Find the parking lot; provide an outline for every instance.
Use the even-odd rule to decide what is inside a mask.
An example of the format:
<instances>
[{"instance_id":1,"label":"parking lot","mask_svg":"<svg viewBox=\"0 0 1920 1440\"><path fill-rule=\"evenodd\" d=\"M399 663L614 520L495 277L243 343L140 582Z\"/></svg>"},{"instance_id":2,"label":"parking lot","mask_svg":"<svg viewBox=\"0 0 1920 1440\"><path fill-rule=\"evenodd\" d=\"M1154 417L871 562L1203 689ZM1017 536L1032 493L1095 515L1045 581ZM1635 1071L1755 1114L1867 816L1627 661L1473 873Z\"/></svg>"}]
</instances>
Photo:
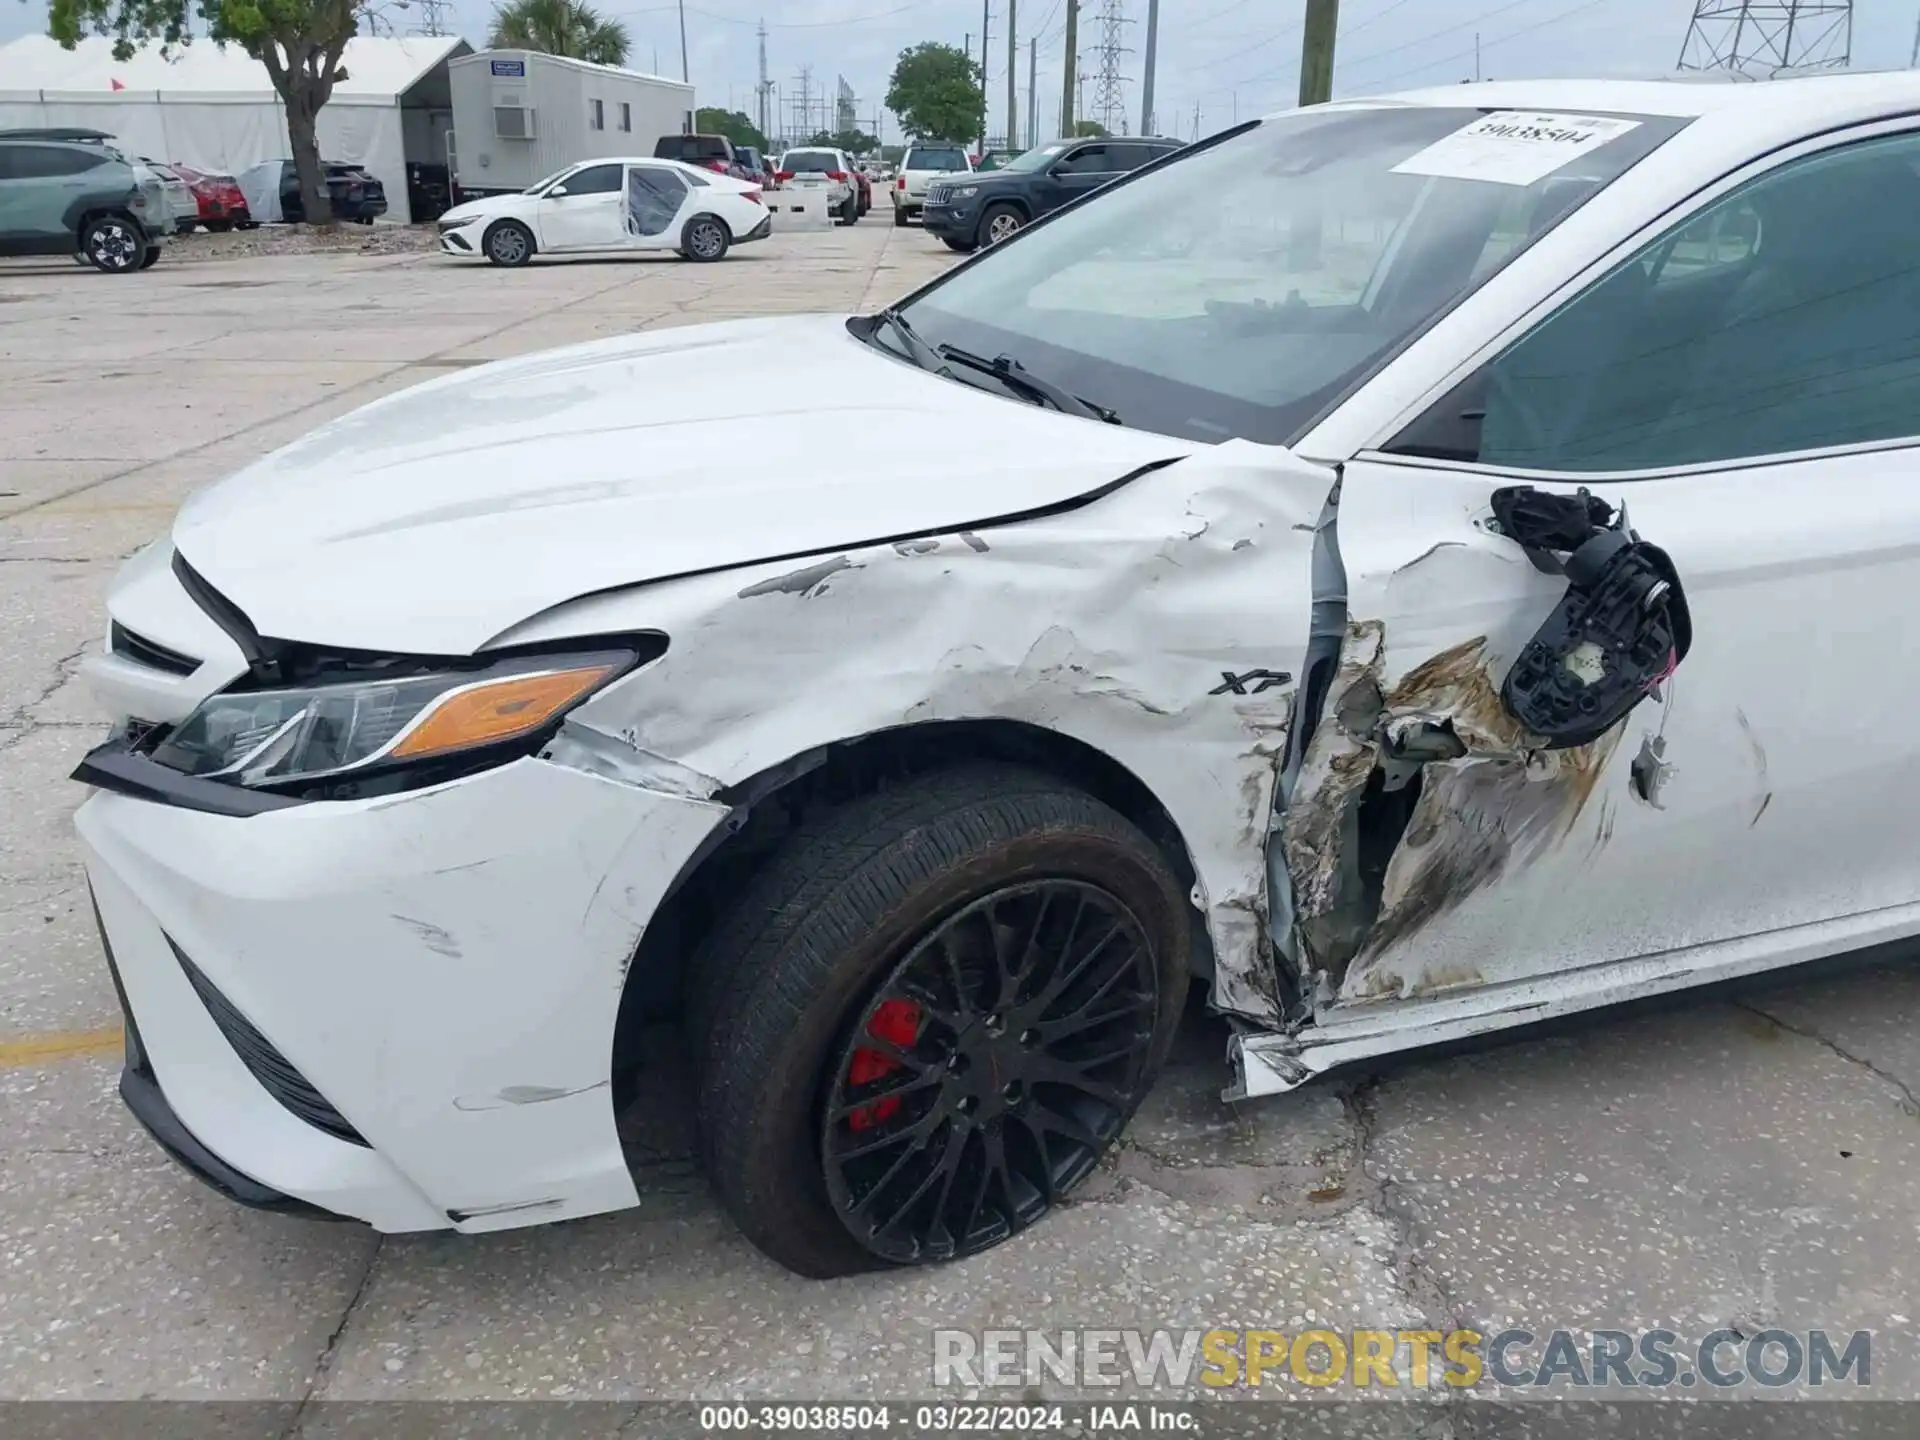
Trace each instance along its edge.
<instances>
[{"instance_id":1,"label":"parking lot","mask_svg":"<svg viewBox=\"0 0 1920 1440\"><path fill-rule=\"evenodd\" d=\"M1231 1108L1223 1103L1225 1028L1194 1014L1170 1072L1118 1151L1073 1202L1027 1237L955 1267L822 1283L790 1277L737 1238L703 1192L667 1073L628 1127L648 1152L639 1211L487 1237L377 1235L240 1210L173 1167L117 1103L118 1009L100 958L69 818L84 794L66 775L102 732L73 673L104 627L103 595L119 560L159 533L190 491L365 401L463 366L631 330L766 313L856 310L903 294L954 259L935 241L878 213L853 229L780 237L712 267L663 260L540 266L508 273L400 251L200 260L183 245L147 274L109 278L64 261L0 266L0 1036L0 1398L336 1399L910 1397L930 1392L934 1327L1396 1328L1766 1330L1874 1331L1873 1394L1920 1399L1909 1318L1920 1294L1920 984L1910 966L1856 970L1693 1000ZM1409 1411L1404 1433L1451 1433Z\"/></svg>"}]
</instances>

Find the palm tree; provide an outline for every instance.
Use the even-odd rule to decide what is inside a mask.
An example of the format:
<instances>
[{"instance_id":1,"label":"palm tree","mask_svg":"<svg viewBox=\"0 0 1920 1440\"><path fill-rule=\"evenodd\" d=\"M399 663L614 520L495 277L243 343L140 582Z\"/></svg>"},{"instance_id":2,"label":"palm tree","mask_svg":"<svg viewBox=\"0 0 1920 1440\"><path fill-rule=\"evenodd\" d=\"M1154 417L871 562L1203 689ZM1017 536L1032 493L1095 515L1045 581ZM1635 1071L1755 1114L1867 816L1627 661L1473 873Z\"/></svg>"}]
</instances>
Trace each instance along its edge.
<instances>
[{"instance_id":1,"label":"palm tree","mask_svg":"<svg viewBox=\"0 0 1920 1440\"><path fill-rule=\"evenodd\" d=\"M580 0L511 0L495 7L489 46L498 49L525 49L608 65L623 65L631 44L626 26L617 19L606 18Z\"/></svg>"}]
</instances>

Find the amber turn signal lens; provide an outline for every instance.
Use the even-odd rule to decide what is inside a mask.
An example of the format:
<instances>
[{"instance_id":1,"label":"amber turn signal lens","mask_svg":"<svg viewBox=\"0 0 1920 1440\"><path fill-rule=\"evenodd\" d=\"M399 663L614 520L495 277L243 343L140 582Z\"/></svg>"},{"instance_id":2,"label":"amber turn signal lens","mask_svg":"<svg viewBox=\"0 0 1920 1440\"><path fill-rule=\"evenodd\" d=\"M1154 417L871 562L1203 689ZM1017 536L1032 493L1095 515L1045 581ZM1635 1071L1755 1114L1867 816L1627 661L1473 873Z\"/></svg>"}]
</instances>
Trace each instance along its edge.
<instances>
[{"instance_id":1,"label":"amber turn signal lens","mask_svg":"<svg viewBox=\"0 0 1920 1440\"><path fill-rule=\"evenodd\" d=\"M583 696L610 674L613 666L598 666L561 671L507 677L449 693L390 753L393 759L408 759L510 739L539 727Z\"/></svg>"}]
</instances>

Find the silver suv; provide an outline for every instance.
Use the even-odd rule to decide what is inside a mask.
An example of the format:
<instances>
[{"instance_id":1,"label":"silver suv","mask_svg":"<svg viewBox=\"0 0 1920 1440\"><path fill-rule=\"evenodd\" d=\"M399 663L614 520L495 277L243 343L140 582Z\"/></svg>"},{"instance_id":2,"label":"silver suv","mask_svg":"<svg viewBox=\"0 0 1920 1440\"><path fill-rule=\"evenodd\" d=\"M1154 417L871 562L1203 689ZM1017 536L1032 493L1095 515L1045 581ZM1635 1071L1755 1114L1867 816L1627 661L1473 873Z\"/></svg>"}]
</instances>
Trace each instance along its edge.
<instances>
[{"instance_id":1,"label":"silver suv","mask_svg":"<svg viewBox=\"0 0 1920 1440\"><path fill-rule=\"evenodd\" d=\"M159 258L169 225L164 191L157 176L144 176L96 131L0 130L0 256L75 255L107 273L124 273L149 267Z\"/></svg>"},{"instance_id":2,"label":"silver suv","mask_svg":"<svg viewBox=\"0 0 1920 1440\"><path fill-rule=\"evenodd\" d=\"M913 144L904 153L891 191L895 226L905 226L911 217L918 216L923 209L929 184L937 176L959 173L970 173L974 168L972 158L964 146L955 144Z\"/></svg>"}]
</instances>

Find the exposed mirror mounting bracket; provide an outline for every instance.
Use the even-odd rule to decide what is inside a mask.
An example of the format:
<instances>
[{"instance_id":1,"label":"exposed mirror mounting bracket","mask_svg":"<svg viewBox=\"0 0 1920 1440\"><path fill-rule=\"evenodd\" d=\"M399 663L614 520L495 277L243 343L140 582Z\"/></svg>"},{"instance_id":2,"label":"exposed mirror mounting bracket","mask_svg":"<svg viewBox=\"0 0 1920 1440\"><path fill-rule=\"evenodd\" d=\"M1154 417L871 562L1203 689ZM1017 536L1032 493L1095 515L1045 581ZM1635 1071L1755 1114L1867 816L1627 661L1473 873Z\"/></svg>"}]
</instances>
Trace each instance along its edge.
<instances>
[{"instance_id":1,"label":"exposed mirror mounting bracket","mask_svg":"<svg viewBox=\"0 0 1920 1440\"><path fill-rule=\"evenodd\" d=\"M1687 655L1692 639L1690 614L1679 577L1670 557L1626 526L1626 514L1582 489L1570 496L1518 485L1494 491L1491 506L1500 532L1520 545L1538 569L1567 578L1567 593L1514 661L1503 685L1502 698L1510 713L1552 749L1591 744L1661 685Z\"/></svg>"}]
</instances>

